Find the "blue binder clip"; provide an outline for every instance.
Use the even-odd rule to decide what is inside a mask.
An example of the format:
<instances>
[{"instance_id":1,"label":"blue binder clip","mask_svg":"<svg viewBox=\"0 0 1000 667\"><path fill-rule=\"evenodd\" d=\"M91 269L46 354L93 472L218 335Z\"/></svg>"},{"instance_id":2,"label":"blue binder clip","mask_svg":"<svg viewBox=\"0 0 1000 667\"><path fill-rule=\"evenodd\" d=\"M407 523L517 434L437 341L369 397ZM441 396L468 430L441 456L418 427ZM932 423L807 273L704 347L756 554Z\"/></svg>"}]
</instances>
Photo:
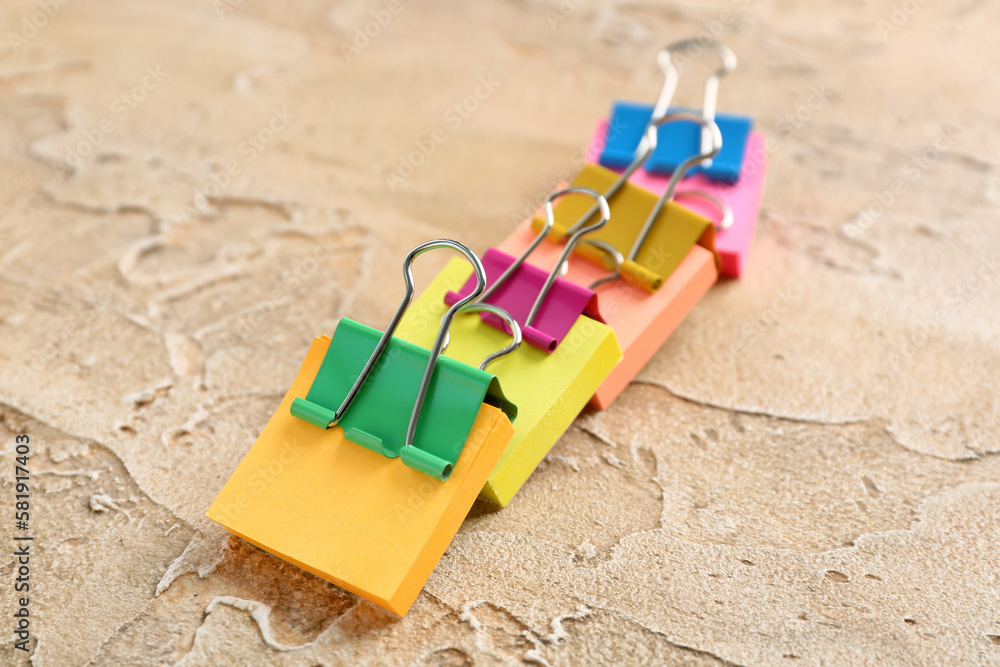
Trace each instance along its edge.
<instances>
[{"instance_id":1,"label":"blue binder clip","mask_svg":"<svg viewBox=\"0 0 1000 667\"><path fill-rule=\"evenodd\" d=\"M715 122L721 132L723 140L721 149L715 157L692 168L687 175L701 173L711 180L731 184L737 182L746 152L747 142L754 122L748 116L715 113L720 79L734 70L737 64L735 54L727 47L716 41L706 42L688 39L672 43L658 53L658 63L664 74L664 83L655 106L617 100L613 106L605 147L600 156L600 164L611 169L626 169L645 147L644 133L651 123L669 113L692 112ZM703 128L692 121L662 125L658 129L656 149L645 165L645 170L651 173L670 174L692 154L706 153L712 139ZM711 48L721 57L722 65L707 78L704 90L703 109L699 111L669 106L680 78L672 54L694 46Z\"/></svg>"}]
</instances>

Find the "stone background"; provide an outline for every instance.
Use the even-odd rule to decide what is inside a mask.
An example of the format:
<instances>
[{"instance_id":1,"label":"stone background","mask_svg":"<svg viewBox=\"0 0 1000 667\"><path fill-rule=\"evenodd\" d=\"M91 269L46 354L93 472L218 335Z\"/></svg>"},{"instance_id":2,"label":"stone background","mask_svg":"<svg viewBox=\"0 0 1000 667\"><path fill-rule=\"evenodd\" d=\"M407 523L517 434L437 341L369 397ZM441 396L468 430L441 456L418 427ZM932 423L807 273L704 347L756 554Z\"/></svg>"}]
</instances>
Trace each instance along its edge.
<instances>
[{"instance_id":1,"label":"stone background","mask_svg":"<svg viewBox=\"0 0 1000 667\"><path fill-rule=\"evenodd\" d=\"M4 503L13 496L13 434L29 433L34 445L34 665L634 664L1000 664L1000 324L998 199L1000 7L996 2L717 0L713 2L402 2L396 14L382 14L389 0L298 2L7 0L0 13L0 340L0 433ZM573 175L593 125L615 98L653 100L661 82L654 55L664 43L711 29L737 52L741 66L722 86L720 109L749 113L775 142L762 215L747 276L715 287L611 410L581 415L507 510L477 505L407 617L401 620L229 536L203 514L286 390L314 334L331 333L342 315L382 327L401 295L399 261L409 247L434 236L456 237L482 252L499 241L561 180ZM13 558L0 556L0 607L13 609ZM705 66L684 81L677 99L696 103ZM453 111L486 80L493 86L463 118ZM403 163L439 127L439 140L417 166ZM3 630L0 661L16 665L24 658ZM417 266L423 282L447 259L442 252ZM231 161L240 174L218 187L210 185ZM12 518L4 514L0 540L11 545ZM347 50L366 24L374 36Z\"/></svg>"}]
</instances>

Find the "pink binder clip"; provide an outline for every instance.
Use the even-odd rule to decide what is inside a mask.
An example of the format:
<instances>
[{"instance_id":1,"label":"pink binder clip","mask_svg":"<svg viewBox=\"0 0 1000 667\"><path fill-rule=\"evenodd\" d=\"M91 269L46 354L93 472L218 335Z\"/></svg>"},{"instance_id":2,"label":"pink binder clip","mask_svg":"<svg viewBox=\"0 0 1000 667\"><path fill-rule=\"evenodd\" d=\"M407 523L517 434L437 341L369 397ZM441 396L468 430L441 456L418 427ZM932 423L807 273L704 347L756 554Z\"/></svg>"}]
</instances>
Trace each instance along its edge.
<instances>
[{"instance_id":1,"label":"pink binder clip","mask_svg":"<svg viewBox=\"0 0 1000 667\"><path fill-rule=\"evenodd\" d=\"M582 236L604 226L610 218L610 209L604 197L590 188L572 187L552 193L546 201L546 224L518 258L496 249L489 249L482 258L487 277L488 288L478 301L493 304L507 311L521 326L524 340L533 346L549 352L553 352L583 313L603 323L604 319L599 313L595 291L576 284L558 275ZM582 193L593 197L597 200L601 213L600 220L578 230L571 236L551 271L547 272L525 261L547 236L554 225L553 200L570 193ZM452 305L473 291L475 287L474 276L457 292L449 291L444 298L445 304ZM508 326L503 320L488 312L482 312L481 317L486 324L510 333Z\"/></svg>"},{"instance_id":2,"label":"pink binder clip","mask_svg":"<svg viewBox=\"0 0 1000 667\"><path fill-rule=\"evenodd\" d=\"M721 259L720 276L735 277L742 275L752 242L759 213L767 166L766 138L762 132L750 132L743 162L737 182L733 184L712 181L702 174L695 174L684 179L678 188L677 197L681 198L684 192L694 189L705 192L728 206L732 212L732 224L727 228L720 229L720 225L716 224L715 247ZM644 169L637 169L629 181L657 194L664 194L670 180L670 175L651 174ZM607 119L598 123L588 149L587 158L588 162L596 162L604 147L609 126ZM685 202L685 206L698 213L712 219L716 219L716 206L709 202L699 201Z\"/></svg>"}]
</instances>

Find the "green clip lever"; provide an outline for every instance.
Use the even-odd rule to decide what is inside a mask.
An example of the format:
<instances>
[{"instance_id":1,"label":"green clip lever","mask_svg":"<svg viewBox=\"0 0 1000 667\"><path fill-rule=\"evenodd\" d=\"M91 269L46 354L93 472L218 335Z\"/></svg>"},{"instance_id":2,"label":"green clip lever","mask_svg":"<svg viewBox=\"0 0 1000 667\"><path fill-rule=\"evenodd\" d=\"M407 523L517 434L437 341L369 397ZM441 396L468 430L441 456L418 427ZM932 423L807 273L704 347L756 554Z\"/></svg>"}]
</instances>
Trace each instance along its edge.
<instances>
[{"instance_id":1,"label":"green clip lever","mask_svg":"<svg viewBox=\"0 0 1000 667\"><path fill-rule=\"evenodd\" d=\"M407 290L401 305L384 333L346 318L340 322L306 398L295 398L290 410L293 416L323 428L341 425L348 440L388 457L400 457L404 464L437 479L447 479L459 457L483 402L499 408L513 421L518 408L504 396L497 377L482 370L495 359L514 350L520 344L520 329L508 314L492 305L469 303L485 290L485 277L481 278L480 288L445 312L432 351L391 336L412 297L413 288L410 264L418 254L437 247L453 247L469 257L480 276L485 276L477 257L466 247L454 241L438 240L422 244L409 253L403 264ZM455 313L490 309L513 325L514 343L486 358L478 369L440 355L446 345L447 330Z\"/></svg>"}]
</instances>

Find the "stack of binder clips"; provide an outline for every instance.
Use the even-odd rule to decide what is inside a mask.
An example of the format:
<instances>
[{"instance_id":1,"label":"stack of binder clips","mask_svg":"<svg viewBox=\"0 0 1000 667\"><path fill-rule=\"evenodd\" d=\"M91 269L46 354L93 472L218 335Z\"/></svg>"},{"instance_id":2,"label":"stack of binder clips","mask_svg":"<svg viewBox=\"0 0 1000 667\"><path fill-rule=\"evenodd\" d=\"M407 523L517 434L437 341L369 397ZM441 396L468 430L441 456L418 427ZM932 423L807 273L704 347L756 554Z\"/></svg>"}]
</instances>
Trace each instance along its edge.
<instances>
[{"instance_id":1,"label":"stack of binder clips","mask_svg":"<svg viewBox=\"0 0 1000 667\"><path fill-rule=\"evenodd\" d=\"M332 335L316 337L287 395L206 514L244 540L401 616L407 612L478 496L504 508L587 403L599 410L607 408L720 277L738 277L743 272L756 224L766 167L764 138L747 116L715 112L720 81L736 67L735 55L720 43L699 41L700 48L714 50L723 64L708 77L701 110L671 105L679 75L673 56L693 43L688 39L666 47L657 56L665 81L655 105L619 101L595 129L586 165L570 185L548 196L543 211L481 257L456 240L432 240L415 247L403 260L404 297L383 331L343 318ZM410 265L422 253L446 248L459 254L416 299Z\"/></svg>"}]
</instances>

